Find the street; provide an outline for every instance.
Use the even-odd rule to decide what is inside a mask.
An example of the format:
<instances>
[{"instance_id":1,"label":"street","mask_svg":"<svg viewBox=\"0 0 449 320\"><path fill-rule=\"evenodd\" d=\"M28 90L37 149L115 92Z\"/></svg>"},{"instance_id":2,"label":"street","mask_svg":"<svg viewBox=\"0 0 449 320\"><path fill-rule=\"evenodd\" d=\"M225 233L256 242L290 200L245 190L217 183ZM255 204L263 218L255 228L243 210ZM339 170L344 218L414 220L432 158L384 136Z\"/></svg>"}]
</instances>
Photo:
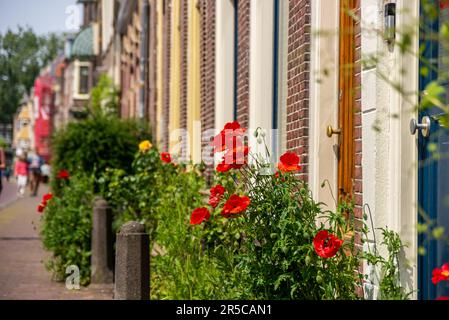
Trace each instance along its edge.
<instances>
[{"instance_id":1,"label":"street","mask_svg":"<svg viewBox=\"0 0 449 320\"><path fill-rule=\"evenodd\" d=\"M79 300L90 299L112 299L112 287L82 288L78 290L67 290L65 284L52 281L51 273L45 269L45 262L51 254L44 250L39 236L40 214L35 210L44 193L48 192L48 186L42 185L38 197L28 197L28 189L25 198L16 200L15 192L15 185L12 180L11 183L6 183L1 197L0 212L0 299L21 299L44 300L74 299Z\"/></svg>"}]
</instances>

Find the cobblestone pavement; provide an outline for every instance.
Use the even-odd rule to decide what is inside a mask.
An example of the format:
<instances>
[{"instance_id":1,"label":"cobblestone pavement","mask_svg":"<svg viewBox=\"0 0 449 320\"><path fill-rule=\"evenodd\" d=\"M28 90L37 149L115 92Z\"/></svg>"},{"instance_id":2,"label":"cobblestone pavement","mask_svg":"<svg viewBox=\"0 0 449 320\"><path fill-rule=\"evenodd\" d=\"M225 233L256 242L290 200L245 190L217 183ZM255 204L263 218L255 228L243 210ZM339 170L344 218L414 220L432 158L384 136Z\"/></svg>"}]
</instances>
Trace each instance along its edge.
<instances>
[{"instance_id":1,"label":"cobblestone pavement","mask_svg":"<svg viewBox=\"0 0 449 320\"><path fill-rule=\"evenodd\" d=\"M65 299L69 300L102 299L112 299L112 287L101 286L97 287L92 286L78 290L67 290L64 283L55 282L51 280L51 274L46 269L44 263L51 254L44 250L39 236L40 220L40 214L37 213L36 208L43 195L49 189L45 186L40 190L38 198L27 196L12 203L0 210L0 299L47 300L58 300Z\"/></svg>"}]
</instances>

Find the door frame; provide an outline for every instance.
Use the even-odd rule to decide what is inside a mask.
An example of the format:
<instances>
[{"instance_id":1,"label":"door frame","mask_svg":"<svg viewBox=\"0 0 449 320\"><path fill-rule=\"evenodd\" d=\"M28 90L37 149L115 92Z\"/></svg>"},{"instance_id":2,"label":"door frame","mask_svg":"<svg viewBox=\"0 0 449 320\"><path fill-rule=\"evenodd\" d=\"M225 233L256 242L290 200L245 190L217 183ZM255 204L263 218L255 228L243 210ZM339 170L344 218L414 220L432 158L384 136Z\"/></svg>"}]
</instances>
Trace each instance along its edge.
<instances>
[{"instance_id":1,"label":"door frame","mask_svg":"<svg viewBox=\"0 0 449 320\"><path fill-rule=\"evenodd\" d=\"M339 38L339 4L334 0L317 0L311 2L311 52L310 56L311 62L310 80L309 137L310 141L309 178L310 189L316 200L327 204L328 209L333 210L337 207L333 198L337 190L338 164L335 157L335 139L328 138L326 134L326 128L328 124L336 124L338 120L338 88ZM327 186L323 189L321 185L326 179L329 183L331 191ZM321 36L321 31L330 36ZM323 75L325 69L328 76Z\"/></svg>"},{"instance_id":2,"label":"door frame","mask_svg":"<svg viewBox=\"0 0 449 320\"><path fill-rule=\"evenodd\" d=\"M356 4L356 0L339 0L339 7L339 81L338 86L339 90L338 105L338 128L342 131L337 138L339 142L338 149L338 177L337 181L338 187L338 199L342 198L351 197L353 193L353 183L355 172L355 153L354 130L355 96L356 84L355 73L355 20L345 12L346 8L350 10L355 9Z\"/></svg>"}]
</instances>

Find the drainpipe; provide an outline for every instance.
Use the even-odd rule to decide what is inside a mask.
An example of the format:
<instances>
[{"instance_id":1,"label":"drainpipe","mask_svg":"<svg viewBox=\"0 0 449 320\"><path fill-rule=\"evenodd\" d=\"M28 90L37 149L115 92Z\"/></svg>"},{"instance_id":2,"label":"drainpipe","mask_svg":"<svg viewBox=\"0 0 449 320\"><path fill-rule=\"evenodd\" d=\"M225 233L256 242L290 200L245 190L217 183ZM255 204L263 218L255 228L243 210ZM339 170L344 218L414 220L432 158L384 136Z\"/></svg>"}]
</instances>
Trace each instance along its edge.
<instances>
[{"instance_id":1,"label":"drainpipe","mask_svg":"<svg viewBox=\"0 0 449 320\"><path fill-rule=\"evenodd\" d=\"M141 19L142 29L141 36L140 65L140 75L139 98L138 115L139 119L146 119L146 109L145 105L146 97L146 88L145 84L148 62L148 18L149 9L148 0L142 0L142 14Z\"/></svg>"}]
</instances>

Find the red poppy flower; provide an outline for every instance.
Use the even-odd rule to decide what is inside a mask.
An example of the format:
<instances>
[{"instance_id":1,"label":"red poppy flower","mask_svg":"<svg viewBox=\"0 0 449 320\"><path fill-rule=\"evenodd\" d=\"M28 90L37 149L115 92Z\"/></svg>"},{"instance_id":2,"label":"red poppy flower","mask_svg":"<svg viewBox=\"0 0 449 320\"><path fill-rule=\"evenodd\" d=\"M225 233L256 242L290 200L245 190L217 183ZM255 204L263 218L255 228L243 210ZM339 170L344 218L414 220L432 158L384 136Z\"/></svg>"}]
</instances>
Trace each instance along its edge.
<instances>
[{"instance_id":1,"label":"red poppy flower","mask_svg":"<svg viewBox=\"0 0 449 320\"><path fill-rule=\"evenodd\" d=\"M225 188L221 185L216 185L216 186L210 189L210 195L209 204L214 208L217 206L220 201L222 197L225 192Z\"/></svg>"},{"instance_id":2,"label":"red poppy flower","mask_svg":"<svg viewBox=\"0 0 449 320\"><path fill-rule=\"evenodd\" d=\"M435 299L437 300L449 300L449 297L447 296L441 296L437 298Z\"/></svg>"},{"instance_id":3,"label":"red poppy flower","mask_svg":"<svg viewBox=\"0 0 449 320\"><path fill-rule=\"evenodd\" d=\"M241 197L235 194L234 194L227 200L225 204L221 213L223 216L228 218L232 215L234 215L242 212L245 211L250 203L250 198L246 196Z\"/></svg>"},{"instance_id":4,"label":"red poppy flower","mask_svg":"<svg viewBox=\"0 0 449 320\"><path fill-rule=\"evenodd\" d=\"M61 169L63 170L60 170L57 177L60 179L64 179L64 180L69 178L70 176L69 172L65 169Z\"/></svg>"},{"instance_id":5,"label":"red poppy flower","mask_svg":"<svg viewBox=\"0 0 449 320\"><path fill-rule=\"evenodd\" d=\"M328 230L320 230L316 235L313 241L314 248L317 254L321 257L326 258L330 258L334 256L340 248L343 243L343 241L327 231Z\"/></svg>"},{"instance_id":6,"label":"red poppy flower","mask_svg":"<svg viewBox=\"0 0 449 320\"><path fill-rule=\"evenodd\" d=\"M226 123L223 130L236 130L241 128L241 127L238 121L232 121L234 122L230 122Z\"/></svg>"},{"instance_id":7,"label":"red poppy flower","mask_svg":"<svg viewBox=\"0 0 449 320\"><path fill-rule=\"evenodd\" d=\"M236 170L241 168L242 167L246 164L246 162L242 164L226 164L223 160L223 162L217 165L216 170L217 172L221 172L223 173L228 171L232 169L236 169Z\"/></svg>"},{"instance_id":8,"label":"red poppy flower","mask_svg":"<svg viewBox=\"0 0 449 320\"><path fill-rule=\"evenodd\" d=\"M242 137L246 130L246 129L242 128L238 122L234 121L235 122L230 122L225 125L223 130L216 136L214 138L211 144L214 148L214 153L223 151L227 149L231 149L240 145L243 145L243 141Z\"/></svg>"},{"instance_id":9,"label":"red poppy flower","mask_svg":"<svg viewBox=\"0 0 449 320\"><path fill-rule=\"evenodd\" d=\"M51 193L47 193L49 194L45 194L43 197L42 202L43 203L46 205L47 202L51 199L52 199L53 195Z\"/></svg>"},{"instance_id":10,"label":"red poppy flower","mask_svg":"<svg viewBox=\"0 0 449 320\"><path fill-rule=\"evenodd\" d=\"M280 162L278 165L278 169L283 172L286 172L297 171L301 169L301 167L299 164L300 159L299 158L295 153L289 152L285 152L280 158Z\"/></svg>"},{"instance_id":11,"label":"red poppy flower","mask_svg":"<svg viewBox=\"0 0 449 320\"><path fill-rule=\"evenodd\" d=\"M45 205L41 203L41 204L38 205L37 210L40 214L41 213L44 211L45 207Z\"/></svg>"},{"instance_id":12,"label":"red poppy flower","mask_svg":"<svg viewBox=\"0 0 449 320\"><path fill-rule=\"evenodd\" d=\"M193 225L201 224L204 220L208 220L210 217L210 213L208 209L204 207L200 207L202 208L197 208L192 212L190 220L190 224Z\"/></svg>"},{"instance_id":13,"label":"red poppy flower","mask_svg":"<svg viewBox=\"0 0 449 320\"><path fill-rule=\"evenodd\" d=\"M166 163L171 163L171 156L170 154L166 152L162 152L161 155L161 160Z\"/></svg>"},{"instance_id":14,"label":"red poppy flower","mask_svg":"<svg viewBox=\"0 0 449 320\"><path fill-rule=\"evenodd\" d=\"M228 171L233 168L231 166L231 165L226 164L222 163L221 163L217 165L216 170L217 172L221 172L223 173Z\"/></svg>"},{"instance_id":15,"label":"red poppy flower","mask_svg":"<svg viewBox=\"0 0 449 320\"><path fill-rule=\"evenodd\" d=\"M449 263L445 263L441 268L435 268L432 273L432 283L435 285L441 281L449 280Z\"/></svg>"},{"instance_id":16,"label":"red poppy flower","mask_svg":"<svg viewBox=\"0 0 449 320\"><path fill-rule=\"evenodd\" d=\"M247 156L249 153L249 148L248 146L244 146L242 145L228 150L223 157L223 162L227 164L233 164L242 165L247 163Z\"/></svg>"}]
</instances>

